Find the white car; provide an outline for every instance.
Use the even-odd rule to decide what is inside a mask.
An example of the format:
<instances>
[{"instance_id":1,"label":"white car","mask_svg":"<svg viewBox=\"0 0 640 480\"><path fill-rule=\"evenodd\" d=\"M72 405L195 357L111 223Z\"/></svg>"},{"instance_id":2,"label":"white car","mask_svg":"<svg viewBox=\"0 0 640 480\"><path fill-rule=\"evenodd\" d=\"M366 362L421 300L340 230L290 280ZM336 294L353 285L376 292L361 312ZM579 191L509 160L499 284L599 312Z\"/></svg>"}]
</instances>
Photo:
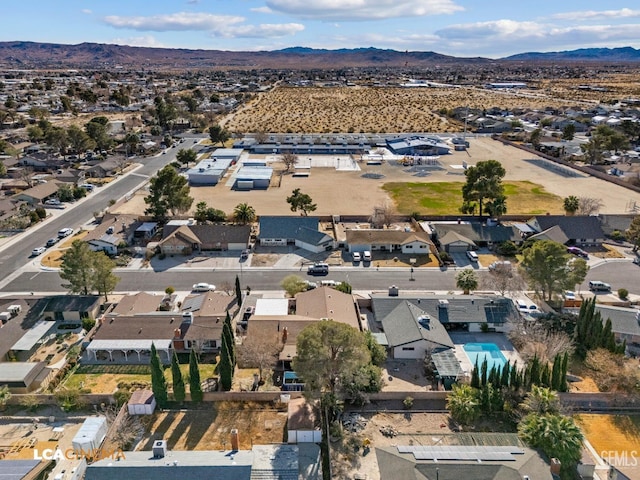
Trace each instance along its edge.
<instances>
[{"instance_id":1,"label":"white car","mask_svg":"<svg viewBox=\"0 0 640 480\"><path fill-rule=\"evenodd\" d=\"M210 284L206 283L202 282L204 283L198 283L193 285L192 287L192 291L197 292L202 292L215 291L216 288L215 285Z\"/></svg>"},{"instance_id":2,"label":"white car","mask_svg":"<svg viewBox=\"0 0 640 480\"><path fill-rule=\"evenodd\" d=\"M478 256L476 252L472 251L467 251L467 257L473 262L478 262Z\"/></svg>"},{"instance_id":3,"label":"white car","mask_svg":"<svg viewBox=\"0 0 640 480\"><path fill-rule=\"evenodd\" d=\"M372 260L372 256L370 251L364 251L363 254L363 259L365 262L369 262Z\"/></svg>"},{"instance_id":4,"label":"white car","mask_svg":"<svg viewBox=\"0 0 640 480\"><path fill-rule=\"evenodd\" d=\"M35 257L45 252L45 247L38 247L34 249L33 249L31 253L31 256Z\"/></svg>"},{"instance_id":5,"label":"white car","mask_svg":"<svg viewBox=\"0 0 640 480\"><path fill-rule=\"evenodd\" d=\"M68 227L66 228L64 228L58 231L58 237L60 238L64 238L73 234L73 229Z\"/></svg>"},{"instance_id":6,"label":"white car","mask_svg":"<svg viewBox=\"0 0 640 480\"><path fill-rule=\"evenodd\" d=\"M353 252L352 256L353 262L360 262L361 260L361 256L360 252Z\"/></svg>"}]
</instances>

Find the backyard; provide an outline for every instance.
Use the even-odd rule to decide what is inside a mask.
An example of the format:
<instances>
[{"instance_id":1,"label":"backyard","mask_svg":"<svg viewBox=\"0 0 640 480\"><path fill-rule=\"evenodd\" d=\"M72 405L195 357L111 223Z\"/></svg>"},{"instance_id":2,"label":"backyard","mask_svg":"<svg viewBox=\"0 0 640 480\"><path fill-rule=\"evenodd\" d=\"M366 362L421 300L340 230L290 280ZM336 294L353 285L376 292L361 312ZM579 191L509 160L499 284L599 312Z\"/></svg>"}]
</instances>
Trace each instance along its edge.
<instances>
[{"instance_id":1,"label":"backyard","mask_svg":"<svg viewBox=\"0 0 640 480\"><path fill-rule=\"evenodd\" d=\"M147 426L145 436L138 446L137 450L149 451L156 439L166 439L170 450L217 450L230 448L230 430L236 428L239 432L239 449L250 449L255 444L267 444L280 443L286 440L285 433L287 418L286 408L278 409L271 403L245 402L218 402L211 404L206 404L202 410L189 410L158 412L152 416Z\"/></svg>"}]
</instances>

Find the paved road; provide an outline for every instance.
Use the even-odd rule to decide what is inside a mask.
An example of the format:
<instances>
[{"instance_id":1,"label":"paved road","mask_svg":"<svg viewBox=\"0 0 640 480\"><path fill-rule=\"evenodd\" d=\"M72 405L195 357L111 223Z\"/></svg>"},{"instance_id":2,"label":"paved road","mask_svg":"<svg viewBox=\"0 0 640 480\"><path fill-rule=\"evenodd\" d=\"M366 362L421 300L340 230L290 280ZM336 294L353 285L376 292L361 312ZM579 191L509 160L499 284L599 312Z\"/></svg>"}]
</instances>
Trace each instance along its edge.
<instances>
[{"instance_id":1,"label":"paved road","mask_svg":"<svg viewBox=\"0 0 640 480\"><path fill-rule=\"evenodd\" d=\"M313 281L327 279L349 282L355 290L385 290L391 285L395 285L402 289L433 291L443 291L456 290L455 283L456 270L451 268L445 271L434 269L415 269L412 282L408 269L383 269L337 268L333 267L327 277L311 277L297 269L245 268L242 273L242 284L256 290L279 290L282 279L289 274L296 274ZM200 271L188 268L160 271L119 269L115 272L121 279L115 290L119 292L126 291L162 291L168 286L172 286L177 290L189 290L194 283L205 282L220 285L225 282L235 283L235 275L241 275L239 270ZM590 270L587 280L600 280L611 284L614 291L622 287L627 288L630 293L640 295L640 267L629 262L618 262L599 263ZM43 271L22 273L2 289L6 292L42 292L65 291L57 272ZM587 291L586 281L580 290Z\"/></svg>"},{"instance_id":2,"label":"paved road","mask_svg":"<svg viewBox=\"0 0 640 480\"><path fill-rule=\"evenodd\" d=\"M128 174L111 184L98 188L78 205L72 205L62 213L48 220L46 224L36 229L30 229L21 235L19 241L7 247L0 255L0 269L3 279L10 275L27 263L32 250L37 247L43 246L49 238L54 237L61 228L68 227L76 228L91 220L93 212L103 210L111 199L119 199L144 183L161 168L173 161L178 150L193 145L193 141L189 139L177 147L168 149L166 154L153 157L135 160L143 164L140 168Z\"/></svg>"},{"instance_id":3,"label":"paved road","mask_svg":"<svg viewBox=\"0 0 640 480\"><path fill-rule=\"evenodd\" d=\"M280 283L285 276L293 273L314 281L329 279L337 281L348 281L355 290L385 290L391 285L395 285L402 289L417 289L430 291L455 290L455 271L451 269L443 272L436 270L414 272L414 281L410 281L410 272L385 269L366 271L332 269L331 274L325 277L311 277L297 269L290 270L258 269L245 269L242 274L243 287L250 286L252 290L281 290ZM169 285L180 291L189 291L193 283L204 282L220 285L224 282L234 283L239 271L196 271L189 269L172 270L160 272L121 270L115 272L121 279L114 291L162 291ZM62 281L57 272L44 271L36 272L24 272L3 288L5 292L44 292L67 291L61 285Z\"/></svg>"}]
</instances>

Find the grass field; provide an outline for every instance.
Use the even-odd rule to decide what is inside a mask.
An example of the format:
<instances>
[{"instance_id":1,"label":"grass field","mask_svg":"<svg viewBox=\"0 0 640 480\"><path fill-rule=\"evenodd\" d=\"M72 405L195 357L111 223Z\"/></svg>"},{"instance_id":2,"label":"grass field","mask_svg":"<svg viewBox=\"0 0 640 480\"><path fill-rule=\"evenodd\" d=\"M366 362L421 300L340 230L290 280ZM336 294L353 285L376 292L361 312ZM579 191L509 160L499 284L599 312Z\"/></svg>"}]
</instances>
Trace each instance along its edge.
<instances>
[{"instance_id":1,"label":"grass field","mask_svg":"<svg viewBox=\"0 0 640 480\"><path fill-rule=\"evenodd\" d=\"M414 212L424 215L454 215L459 213L459 208L462 204L462 190L463 182L406 183L402 182L385 183L383 189L388 192L394 201L396 209L400 214L410 214ZM562 200L559 196L546 192L543 186L527 181L512 181L504 183L505 193L507 197L507 214L524 214L563 213Z\"/></svg>"}]
</instances>

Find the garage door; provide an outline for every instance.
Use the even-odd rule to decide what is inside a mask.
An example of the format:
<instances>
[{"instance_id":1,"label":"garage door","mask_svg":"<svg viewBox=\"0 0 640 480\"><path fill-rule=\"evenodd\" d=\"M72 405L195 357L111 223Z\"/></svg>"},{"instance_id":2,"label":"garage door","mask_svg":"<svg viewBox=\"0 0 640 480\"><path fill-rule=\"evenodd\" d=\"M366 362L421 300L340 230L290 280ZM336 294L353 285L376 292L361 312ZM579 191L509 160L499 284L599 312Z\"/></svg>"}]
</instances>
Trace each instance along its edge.
<instances>
[{"instance_id":1,"label":"garage door","mask_svg":"<svg viewBox=\"0 0 640 480\"><path fill-rule=\"evenodd\" d=\"M448 248L449 253L462 253L466 252L468 248L468 244L461 244L463 245L457 244L450 244Z\"/></svg>"}]
</instances>

